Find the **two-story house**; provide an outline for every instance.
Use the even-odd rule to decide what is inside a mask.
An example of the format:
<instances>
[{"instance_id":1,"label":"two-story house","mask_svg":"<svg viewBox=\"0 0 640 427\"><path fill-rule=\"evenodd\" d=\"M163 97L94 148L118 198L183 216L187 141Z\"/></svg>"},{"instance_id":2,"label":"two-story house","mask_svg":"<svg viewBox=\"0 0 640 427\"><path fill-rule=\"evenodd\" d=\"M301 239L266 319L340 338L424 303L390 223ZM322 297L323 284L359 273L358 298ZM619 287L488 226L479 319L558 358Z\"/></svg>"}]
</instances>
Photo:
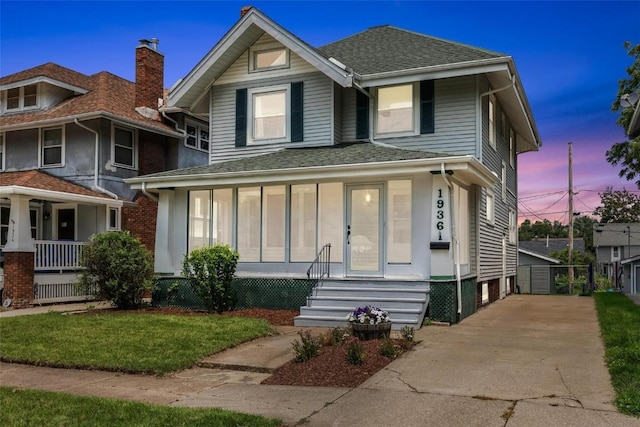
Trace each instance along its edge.
<instances>
[{"instance_id":1,"label":"two-story house","mask_svg":"<svg viewBox=\"0 0 640 427\"><path fill-rule=\"evenodd\" d=\"M15 307L72 298L76 295L74 270L78 268L82 247L93 234L108 230L129 230L136 235L152 250L155 245L155 222L157 203L145 190L133 190L122 180L135 176L207 163L208 125L206 120L182 113L158 112L164 101L164 56L157 49L157 40L143 40L135 49L136 83L131 82L107 72L101 72L89 76L53 63L49 63L0 78L0 229L0 244L4 283L4 298L12 301Z\"/></svg>"},{"instance_id":2,"label":"two-story house","mask_svg":"<svg viewBox=\"0 0 640 427\"><path fill-rule=\"evenodd\" d=\"M596 252L597 272L608 278L612 287L628 294L640 294L640 223L606 223L604 224L594 224L594 230L593 239Z\"/></svg>"},{"instance_id":3,"label":"two-story house","mask_svg":"<svg viewBox=\"0 0 640 427\"><path fill-rule=\"evenodd\" d=\"M239 252L238 276L303 277L315 259L325 259L330 244L330 278L322 283L322 295L312 296L296 322L300 325L340 323L356 304L374 304L390 310L395 321L407 314L406 323L419 326L435 287L453 288L452 305L461 315L463 292L471 309L511 293L517 268L517 154L538 149L541 141L512 57L388 26L375 27L319 48L312 47L255 8L250 9L168 95L169 107L209 116L211 141L210 164L127 179L134 189L146 189L159 195L155 261L158 273L179 274L184 254L197 247L218 242L227 243ZM336 295L348 291L352 297L348 302ZM402 305L406 301L418 303L408 308Z\"/></svg>"}]
</instances>

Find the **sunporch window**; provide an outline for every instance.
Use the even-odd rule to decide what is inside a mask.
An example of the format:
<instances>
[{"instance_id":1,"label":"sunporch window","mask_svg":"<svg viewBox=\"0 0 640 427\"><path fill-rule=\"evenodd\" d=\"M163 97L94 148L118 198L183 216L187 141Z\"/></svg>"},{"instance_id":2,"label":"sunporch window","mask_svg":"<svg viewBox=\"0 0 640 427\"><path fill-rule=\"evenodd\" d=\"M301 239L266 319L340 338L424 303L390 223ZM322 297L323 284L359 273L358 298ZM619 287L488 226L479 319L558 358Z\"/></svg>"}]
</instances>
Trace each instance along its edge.
<instances>
[{"instance_id":1,"label":"sunporch window","mask_svg":"<svg viewBox=\"0 0 640 427\"><path fill-rule=\"evenodd\" d=\"M470 226L469 225L470 220L469 209L469 199L468 190L455 183L454 182L453 190L454 218L457 238L459 242L459 263L464 266L469 265L470 253L470 247L469 242L470 238L469 233Z\"/></svg>"},{"instance_id":2,"label":"sunporch window","mask_svg":"<svg viewBox=\"0 0 640 427\"><path fill-rule=\"evenodd\" d=\"M262 212L262 262L283 262L285 253L284 249L285 235L285 186L272 186L268 187L263 187Z\"/></svg>"},{"instance_id":3,"label":"sunporch window","mask_svg":"<svg viewBox=\"0 0 640 427\"><path fill-rule=\"evenodd\" d=\"M189 200L188 251L198 248L213 245L217 243L226 244L231 244L232 222L232 193L231 189L218 189L212 190L193 191L189 192Z\"/></svg>"},{"instance_id":4,"label":"sunporch window","mask_svg":"<svg viewBox=\"0 0 640 427\"><path fill-rule=\"evenodd\" d=\"M411 263L412 259L412 184L410 180L388 181L388 213L389 217L388 228L388 244L387 257L388 263Z\"/></svg>"},{"instance_id":5,"label":"sunporch window","mask_svg":"<svg viewBox=\"0 0 640 427\"><path fill-rule=\"evenodd\" d=\"M304 184L300 185L291 185L290 242L291 252L290 257L290 261L294 262L309 261L313 261L316 255L316 226L317 204L317 193L315 184Z\"/></svg>"},{"instance_id":6,"label":"sunporch window","mask_svg":"<svg viewBox=\"0 0 640 427\"><path fill-rule=\"evenodd\" d=\"M239 253L241 262L260 262L260 243L261 231L260 227L261 217L260 213L261 207L261 187L238 188L238 206L237 249Z\"/></svg>"}]
</instances>

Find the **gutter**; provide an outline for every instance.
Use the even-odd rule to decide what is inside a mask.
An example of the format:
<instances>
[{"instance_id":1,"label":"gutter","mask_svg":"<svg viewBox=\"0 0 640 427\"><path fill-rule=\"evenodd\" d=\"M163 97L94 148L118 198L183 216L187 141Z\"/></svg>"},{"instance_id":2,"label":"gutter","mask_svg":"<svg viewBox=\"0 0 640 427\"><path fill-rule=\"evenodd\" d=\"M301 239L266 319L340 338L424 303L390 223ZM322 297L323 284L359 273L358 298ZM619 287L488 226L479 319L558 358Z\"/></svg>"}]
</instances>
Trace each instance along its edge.
<instances>
[{"instance_id":1,"label":"gutter","mask_svg":"<svg viewBox=\"0 0 640 427\"><path fill-rule=\"evenodd\" d=\"M75 124L87 130L95 135L95 152L94 175L94 189L110 196L117 200L120 198L114 193L98 185L99 171L99 136L98 132L80 123L76 117L74 120Z\"/></svg>"},{"instance_id":2,"label":"gutter","mask_svg":"<svg viewBox=\"0 0 640 427\"><path fill-rule=\"evenodd\" d=\"M146 188L147 183L144 180L141 185L141 190L143 194L157 203L159 202L159 197L156 196L148 192Z\"/></svg>"}]
</instances>

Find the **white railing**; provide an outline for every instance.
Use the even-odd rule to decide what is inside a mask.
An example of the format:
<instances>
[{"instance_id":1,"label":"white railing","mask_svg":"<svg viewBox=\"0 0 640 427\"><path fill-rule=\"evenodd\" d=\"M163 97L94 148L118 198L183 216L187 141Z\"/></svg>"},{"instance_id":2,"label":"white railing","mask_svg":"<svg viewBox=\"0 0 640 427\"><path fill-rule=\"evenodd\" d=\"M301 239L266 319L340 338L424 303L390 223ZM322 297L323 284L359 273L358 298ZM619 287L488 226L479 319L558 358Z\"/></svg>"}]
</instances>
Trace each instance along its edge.
<instances>
[{"instance_id":1,"label":"white railing","mask_svg":"<svg viewBox=\"0 0 640 427\"><path fill-rule=\"evenodd\" d=\"M83 249L86 244L85 242L53 241L35 240L36 247L35 262L35 271L41 271L50 270L63 271L76 270L81 268L80 263Z\"/></svg>"}]
</instances>

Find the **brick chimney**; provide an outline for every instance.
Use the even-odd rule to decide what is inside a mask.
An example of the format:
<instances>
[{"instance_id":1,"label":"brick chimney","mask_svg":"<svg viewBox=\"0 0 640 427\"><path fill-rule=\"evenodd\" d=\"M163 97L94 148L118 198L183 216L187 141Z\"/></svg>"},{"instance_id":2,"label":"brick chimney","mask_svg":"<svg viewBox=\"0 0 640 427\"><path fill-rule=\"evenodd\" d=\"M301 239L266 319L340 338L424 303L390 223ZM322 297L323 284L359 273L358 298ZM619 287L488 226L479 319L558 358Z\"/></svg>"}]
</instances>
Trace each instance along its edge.
<instances>
[{"instance_id":1,"label":"brick chimney","mask_svg":"<svg viewBox=\"0 0 640 427\"><path fill-rule=\"evenodd\" d=\"M240 11L240 16L241 18L248 13L250 9L252 9L253 6L243 6Z\"/></svg>"},{"instance_id":2,"label":"brick chimney","mask_svg":"<svg viewBox=\"0 0 640 427\"><path fill-rule=\"evenodd\" d=\"M153 38L149 40L143 39L136 48L136 67L135 90L135 107L146 107L157 111L159 107L159 99L163 99L164 83L164 55L157 50L158 39Z\"/></svg>"}]
</instances>

